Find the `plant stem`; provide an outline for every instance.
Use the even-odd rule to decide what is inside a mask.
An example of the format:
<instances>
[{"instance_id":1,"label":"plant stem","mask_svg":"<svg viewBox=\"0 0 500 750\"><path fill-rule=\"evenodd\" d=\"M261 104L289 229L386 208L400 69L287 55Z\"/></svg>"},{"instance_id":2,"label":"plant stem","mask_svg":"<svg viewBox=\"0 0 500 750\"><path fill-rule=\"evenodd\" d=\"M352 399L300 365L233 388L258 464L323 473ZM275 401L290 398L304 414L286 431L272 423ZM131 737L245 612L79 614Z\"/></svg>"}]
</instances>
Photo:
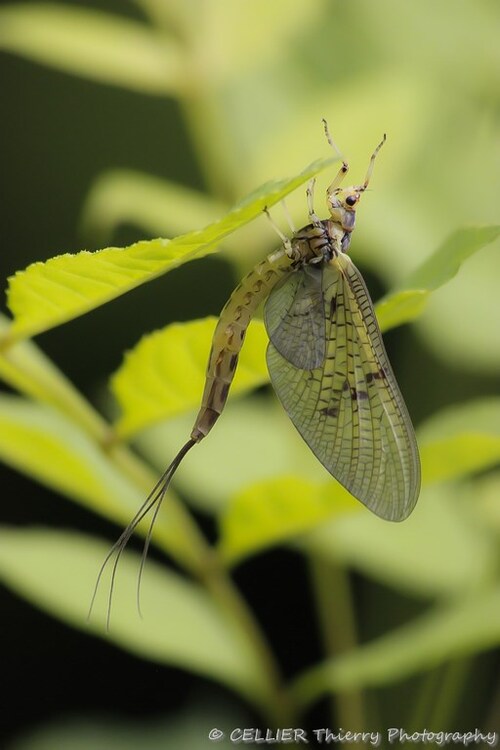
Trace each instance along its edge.
<instances>
[{"instance_id":1,"label":"plant stem","mask_svg":"<svg viewBox=\"0 0 500 750\"><path fill-rule=\"evenodd\" d=\"M467 684L467 680L473 665L473 659L469 658L463 658L451 661L442 668L440 687L433 702L428 722L429 726L437 730L450 726L454 718L463 691Z\"/></svg>"},{"instance_id":2,"label":"plant stem","mask_svg":"<svg viewBox=\"0 0 500 750\"><path fill-rule=\"evenodd\" d=\"M422 728L426 727L432 729L428 724L428 719L431 713L431 708L436 698L439 688L439 684L441 672L441 668L437 667L424 675L419 679L419 686L416 690L416 696L412 706L411 716L408 719L408 729L409 733L422 731ZM404 742L402 748L410 748L410 743ZM444 727L439 728L444 730Z\"/></svg>"},{"instance_id":3,"label":"plant stem","mask_svg":"<svg viewBox=\"0 0 500 750\"><path fill-rule=\"evenodd\" d=\"M231 618L235 622L251 644L254 652L261 664L267 680L268 696L262 696L262 706L266 715L272 726L293 726L293 711L292 702L282 686L282 681L275 657L263 635L260 627L238 590L234 585L227 572L220 564L218 557L212 552L212 566L210 571L206 570L204 580L206 587L223 607Z\"/></svg>"},{"instance_id":4,"label":"plant stem","mask_svg":"<svg viewBox=\"0 0 500 750\"><path fill-rule=\"evenodd\" d=\"M279 669L267 642L252 613L191 516L170 489L165 504L169 525L157 535L156 542L186 570L200 580L249 644L262 671L267 690L254 697L255 703L268 719L277 725L290 724L289 713L284 693L280 687ZM100 448L110 462L137 487L146 494L155 483L155 476L151 469L127 447L117 441L112 427L84 398L32 341L23 341L6 348L0 356L0 377L31 398L48 403L81 428Z\"/></svg>"},{"instance_id":5,"label":"plant stem","mask_svg":"<svg viewBox=\"0 0 500 750\"><path fill-rule=\"evenodd\" d=\"M472 666L472 659L455 659L444 666L434 669L421 680L419 696L415 703L415 708L408 723L409 733L421 731L424 726L433 731L452 730L452 721L469 673ZM412 743L404 743L403 748L413 747Z\"/></svg>"},{"instance_id":6,"label":"plant stem","mask_svg":"<svg viewBox=\"0 0 500 750\"><path fill-rule=\"evenodd\" d=\"M169 521L181 536L181 543L175 547L175 537L169 536L169 543L166 551L174 555L177 561L203 584L250 645L265 677L267 685L267 694L255 696L256 702L272 724L278 726L291 725L291 709L281 685L279 670L273 654L255 618L211 546L209 545L183 504L169 491L166 509ZM142 477L150 476L150 472L139 459L124 446L115 445L108 456L130 477L134 477L143 484Z\"/></svg>"},{"instance_id":7,"label":"plant stem","mask_svg":"<svg viewBox=\"0 0 500 750\"><path fill-rule=\"evenodd\" d=\"M311 575L317 608L317 613L326 657L330 658L355 648L357 642L355 618L348 574L344 568L329 561L327 562L320 556L312 553L309 558ZM333 712L339 725L354 731L364 731L365 725L363 692L358 689L347 692L340 692L333 697Z\"/></svg>"},{"instance_id":8,"label":"plant stem","mask_svg":"<svg viewBox=\"0 0 500 750\"><path fill-rule=\"evenodd\" d=\"M4 316L0 316L0 377L15 389L36 400L52 405L78 425L96 442L103 444L109 441L112 433L109 426L102 416L92 407L48 357L31 340L12 341L9 335L10 323Z\"/></svg>"}]
</instances>

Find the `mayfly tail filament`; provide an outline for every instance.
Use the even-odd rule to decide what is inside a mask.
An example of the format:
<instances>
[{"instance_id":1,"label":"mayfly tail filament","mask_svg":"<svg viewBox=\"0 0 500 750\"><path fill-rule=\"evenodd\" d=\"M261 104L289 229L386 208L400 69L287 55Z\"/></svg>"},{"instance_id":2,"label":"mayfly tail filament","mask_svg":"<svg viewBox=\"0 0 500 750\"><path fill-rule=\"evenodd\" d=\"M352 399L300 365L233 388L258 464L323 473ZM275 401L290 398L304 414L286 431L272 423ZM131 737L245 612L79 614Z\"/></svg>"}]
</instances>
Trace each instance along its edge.
<instances>
[{"instance_id":1,"label":"mayfly tail filament","mask_svg":"<svg viewBox=\"0 0 500 750\"><path fill-rule=\"evenodd\" d=\"M130 522L108 552L101 566L96 580L87 618L91 616L99 586L106 567L111 559L115 556L113 563L109 590L106 623L106 629L109 630L111 609L118 563L125 548L134 532L143 519L153 510L153 513L144 544L138 576L137 587L137 603L139 614L141 614L140 601L140 587L146 559L155 522L164 498L174 474L187 453L198 442L191 437L177 454L155 485Z\"/></svg>"}]
</instances>

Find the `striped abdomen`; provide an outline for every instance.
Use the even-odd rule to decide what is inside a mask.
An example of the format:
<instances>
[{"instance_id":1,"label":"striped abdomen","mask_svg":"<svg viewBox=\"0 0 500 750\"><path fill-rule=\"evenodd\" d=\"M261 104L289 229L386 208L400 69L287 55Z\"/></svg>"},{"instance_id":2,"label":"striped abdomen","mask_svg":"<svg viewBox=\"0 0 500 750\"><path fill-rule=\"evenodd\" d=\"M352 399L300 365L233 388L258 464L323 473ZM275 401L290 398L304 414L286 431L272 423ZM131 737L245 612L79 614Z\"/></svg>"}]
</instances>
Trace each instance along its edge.
<instances>
[{"instance_id":1,"label":"striped abdomen","mask_svg":"<svg viewBox=\"0 0 500 750\"><path fill-rule=\"evenodd\" d=\"M252 270L235 289L222 311L213 337L201 407L190 437L197 442L207 435L224 408L236 369L240 352L250 320L261 302L266 299L273 288L282 277L291 270L292 261L286 254L283 248L269 256Z\"/></svg>"}]
</instances>

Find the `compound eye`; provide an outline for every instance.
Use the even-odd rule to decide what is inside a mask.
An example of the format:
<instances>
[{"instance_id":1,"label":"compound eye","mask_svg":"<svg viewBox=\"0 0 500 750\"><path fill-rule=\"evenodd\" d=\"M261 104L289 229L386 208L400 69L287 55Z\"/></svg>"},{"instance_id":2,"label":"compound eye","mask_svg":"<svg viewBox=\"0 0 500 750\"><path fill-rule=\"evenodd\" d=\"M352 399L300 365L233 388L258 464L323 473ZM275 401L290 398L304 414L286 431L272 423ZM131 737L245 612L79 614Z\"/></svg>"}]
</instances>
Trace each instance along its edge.
<instances>
[{"instance_id":1,"label":"compound eye","mask_svg":"<svg viewBox=\"0 0 500 750\"><path fill-rule=\"evenodd\" d=\"M352 207L353 206L357 203L358 199L358 196L356 195L350 195L346 198L345 202L347 205Z\"/></svg>"}]
</instances>

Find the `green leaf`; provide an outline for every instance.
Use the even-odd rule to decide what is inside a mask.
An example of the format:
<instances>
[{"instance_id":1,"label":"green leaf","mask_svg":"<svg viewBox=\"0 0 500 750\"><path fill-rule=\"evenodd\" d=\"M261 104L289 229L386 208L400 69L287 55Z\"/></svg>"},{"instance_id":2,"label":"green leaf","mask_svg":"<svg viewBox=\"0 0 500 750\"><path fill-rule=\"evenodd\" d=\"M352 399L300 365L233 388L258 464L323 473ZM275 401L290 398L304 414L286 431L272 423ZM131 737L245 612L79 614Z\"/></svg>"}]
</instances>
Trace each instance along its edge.
<instances>
[{"instance_id":1,"label":"green leaf","mask_svg":"<svg viewBox=\"0 0 500 750\"><path fill-rule=\"evenodd\" d=\"M132 351L127 353L124 363L113 377L111 383L112 390L123 411L115 429L121 437L126 437L160 420L172 417L199 406L204 385L206 369L212 339L217 320L214 316L201 320L169 325L164 329L144 337ZM262 321L254 320L249 327L231 391L232 395L242 394L268 381L268 374L263 355L268 338Z\"/></svg>"},{"instance_id":2,"label":"green leaf","mask_svg":"<svg viewBox=\"0 0 500 750\"><path fill-rule=\"evenodd\" d=\"M270 183L256 191L223 218L201 230L180 236L171 241L160 239L138 242L126 248L109 248L93 253L83 251L75 255L64 254L51 259L45 263L35 263L9 279L8 304L15 318L10 333L11 339L32 336L81 315L178 266L215 250L214 246L226 236L260 215L265 207L273 205L331 163L332 159L316 161L296 177Z\"/></svg>"},{"instance_id":3,"label":"green leaf","mask_svg":"<svg viewBox=\"0 0 500 750\"><path fill-rule=\"evenodd\" d=\"M95 81L119 86L143 93L157 95L177 94L186 87L186 69L183 50L173 37L168 37L166 33L159 34L147 26L120 16L108 14L93 10L52 3L17 3L0 8L0 48L65 72L82 76Z\"/></svg>"},{"instance_id":4,"label":"green leaf","mask_svg":"<svg viewBox=\"0 0 500 750\"><path fill-rule=\"evenodd\" d=\"M234 497L227 510L222 516L220 525L221 537L219 549L226 562L233 564L242 558L260 551L265 548L290 540L318 525L321 521L358 512L362 508L347 491L337 483L319 484L304 480L296 476L290 476L253 484Z\"/></svg>"},{"instance_id":5,"label":"green leaf","mask_svg":"<svg viewBox=\"0 0 500 750\"><path fill-rule=\"evenodd\" d=\"M233 400L228 405L217 427L210 433L210 437L190 452L185 464L175 476L175 486L191 504L207 513L219 513L227 507L232 497L254 483L296 473L299 465L301 477L319 483L325 480L328 475L298 434L276 399L270 393L270 398L259 396ZM145 455L161 472L166 466L190 433L197 411L191 411L152 427L140 434L137 441L141 454Z\"/></svg>"},{"instance_id":6,"label":"green leaf","mask_svg":"<svg viewBox=\"0 0 500 750\"><path fill-rule=\"evenodd\" d=\"M205 379L206 364L217 319L212 317L201 320L169 325L164 329L144 337L134 350L127 354L123 365L112 378L112 389L123 411L123 415L118 424L118 430L123 435L140 429L155 421L175 416L199 405ZM249 328L231 392L235 394L243 393L267 381L268 375L262 355L267 339L263 321L253 320Z\"/></svg>"},{"instance_id":7,"label":"green leaf","mask_svg":"<svg viewBox=\"0 0 500 750\"><path fill-rule=\"evenodd\" d=\"M443 285L454 277L465 260L486 245L494 241L500 234L500 226L485 226L460 229L453 233L436 252L415 270L407 279L399 289L383 298L376 306L377 317L382 330L386 330L414 319L423 312L429 293Z\"/></svg>"},{"instance_id":8,"label":"green leaf","mask_svg":"<svg viewBox=\"0 0 500 750\"><path fill-rule=\"evenodd\" d=\"M484 226L463 228L456 231L449 237L437 251L412 273L406 283L407 288L434 290L443 285L457 274L463 262L476 252L496 239L500 234L500 226Z\"/></svg>"},{"instance_id":9,"label":"green leaf","mask_svg":"<svg viewBox=\"0 0 500 750\"><path fill-rule=\"evenodd\" d=\"M375 306L378 323L382 331L386 331L403 324L410 322L422 314L425 309L429 294L428 290L406 290L390 294L379 301Z\"/></svg>"},{"instance_id":10,"label":"green leaf","mask_svg":"<svg viewBox=\"0 0 500 750\"><path fill-rule=\"evenodd\" d=\"M488 528L500 535L500 471L497 470L475 481L474 487L477 500L476 505L480 519Z\"/></svg>"},{"instance_id":11,"label":"green leaf","mask_svg":"<svg viewBox=\"0 0 500 750\"><path fill-rule=\"evenodd\" d=\"M365 511L356 515L339 517L335 522L319 528L304 541L305 547L337 564L347 565L389 586L419 597L439 597L460 596L466 591L473 590L495 576L496 558L495 541L479 523L471 523L473 491L470 487L442 486L423 489L415 510L403 524L388 523Z\"/></svg>"},{"instance_id":12,"label":"green leaf","mask_svg":"<svg viewBox=\"0 0 500 750\"><path fill-rule=\"evenodd\" d=\"M419 440L422 462L423 481L427 483L463 477L500 463L500 399L491 397L449 407L440 411L426 422L419 430Z\"/></svg>"},{"instance_id":13,"label":"green leaf","mask_svg":"<svg viewBox=\"0 0 500 750\"><path fill-rule=\"evenodd\" d=\"M107 456L105 452L71 421L62 414L46 405L34 403L16 396L0 395L0 460L79 503L93 511L122 525L128 523L145 498L145 492L131 483ZM182 560L192 561L193 554L180 518L168 506L167 501L155 527L155 541ZM146 519L137 531L144 534L149 526Z\"/></svg>"},{"instance_id":14,"label":"green leaf","mask_svg":"<svg viewBox=\"0 0 500 750\"><path fill-rule=\"evenodd\" d=\"M96 445L69 420L55 410L43 404L38 404L16 396L1 394L0 399L0 456L3 461L48 486L74 499L113 515L119 506L115 498L123 498L123 509L136 507L140 496L109 464Z\"/></svg>"},{"instance_id":15,"label":"green leaf","mask_svg":"<svg viewBox=\"0 0 500 750\"><path fill-rule=\"evenodd\" d=\"M408 677L438 666L450 660L476 654L494 647L500 643L500 588L494 588L477 594L458 603L434 609L428 614L395 631L353 651L312 668L298 678L292 688L292 696L300 706L306 705L328 692L346 691L359 688L393 684Z\"/></svg>"},{"instance_id":16,"label":"green leaf","mask_svg":"<svg viewBox=\"0 0 500 750\"><path fill-rule=\"evenodd\" d=\"M210 693L210 686L195 689L192 697L182 701L182 706L164 716L138 718L134 717L88 716L59 716L55 719L27 730L9 745L8 750L53 750L57 748L64 750L139 750L167 750L171 748L178 750L207 750L207 739L209 731L214 727L242 727L251 725L249 713L232 701L214 699Z\"/></svg>"},{"instance_id":17,"label":"green leaf","mask_svg":"<svg viewBox=\"0 0 500 750\"><path fill-rule=\"evenodd\" d=\"M425 482L438 481L461 477L498 464L500 460L500 435L474 434L465 428L463 433L441 440L437 440L422 446L421 453Z\"/></svg>"},{"instance_id":18,"label":"green leaf","mask_svg":"<svg viewBox=\"0 0 500 750\"><path fill-rule=\"evenodd\" d=\"M364 511L354 516L344 516L344 492L334 481L327 485L305 480L301 471L301 478L266 480L246 486L243 480L227 507L222 507L221 526L221 549L227 561L232 563L273 544L285 542L331 518L336 520L307 539L307 544L334 560L350 565L390 585L425 596L447 595L475 585L490 574L493 558L490 540L479 530L470 525L469 517L457 508L458 499L467 489L441 488L423 490L415 512L403 525L388 524ZM500 459L500 399L485 399L469 404L444 410L427 422L420 432L423 479L424 486L437 480L460 478L498 463ZM225 451L220 447L210 460L216 466ZM254 449L243 452L250 467ZM209 469L200 465L197 474L205 477ZM278 431L277 443L284 444L284 432ZM193 490L187 476L183 481ZM351 499L354 508L363 509ZM288 472L294 471L291 461Z\"/></svg>"},{"instance_id":19,"label":"green leaf","mask_svg":"<svg viewBox=\"0 0 500 750\"><path fill-rule=\"evenodd\" d=\"M61 387L61 381L62 375L48 357L31 341L22 341L4 351L0 351L0 378L13 388L37 400L53 400L55 395L54 388ZM11 322L4 316L0 314L0 337L6 335Z\"/></svg>"},{"instance_id":20,"label":"green leaf","mask_svg":"<svg viewBox=\"0 0 500 750\"><path fill-rule=\"evenodd\" d=\"M98 442L105 441L109 433L109 426L46 355L31 341L27 340L18 342L0 352L0 378L16 390L36 400L45 402L55 407L67 417L71 419ZM0 314L0 338L8 332L11 322L4 316Z\"/></svg>"},{"instance_id":21,"label":"green leaf","mask_svg":"<svg viewBox=\"0 0 500 750\"><path fill-rule=\"evenodd\" d=\"M148 235L172 237L198 227L202 227L213 221L226 210L222 204L213 200L207 195L174 183L145 174L128 170L112 170L101 175L91 187L83 210L82 223L83 231L88 234L92 233L108 237L121 223L130 223L146 231Z\"/></svg>"},{"instance_id":22,"label":"green leaf","mask_svg":"<svg viewBox=\"0 0 500 750\"><path fill-rule=\"evenodd\" d=\"M177 666L220 681L238 691L259 705L268 699L267 681L259 672L253 653L246 641L202 588L177 574L148 561L141 593L144 619L140 619L135 609L135 595L140 557L127 552L122 556L118 573L109 632L105 630L107 598L103 590L98 597L90 621L86 621L89 604L100 563L107 551L107 546L83 535L34 529L20 531L3 528L0 532L0 576L8 586L43 610L71 625L98 635L141 657L160 663Z\"/></svg>"}]
</instances>

